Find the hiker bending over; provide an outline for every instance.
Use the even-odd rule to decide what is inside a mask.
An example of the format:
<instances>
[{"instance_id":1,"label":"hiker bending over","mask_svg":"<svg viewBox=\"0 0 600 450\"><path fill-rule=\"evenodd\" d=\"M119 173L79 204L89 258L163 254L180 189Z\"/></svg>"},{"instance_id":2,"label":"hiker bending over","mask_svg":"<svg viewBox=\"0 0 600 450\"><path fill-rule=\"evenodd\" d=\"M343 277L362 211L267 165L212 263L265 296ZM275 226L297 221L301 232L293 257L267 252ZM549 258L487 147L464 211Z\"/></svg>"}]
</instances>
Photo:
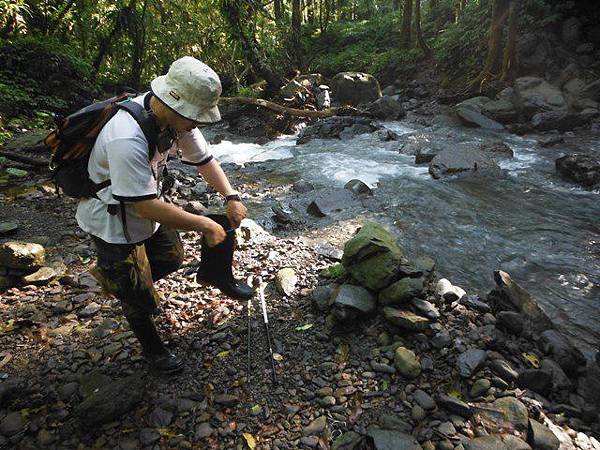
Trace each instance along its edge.
<instances>
[{"instance_id":1,"label":"hiker bending over","mask_svg":"<svg viewBox=\"0 0 600 450\"><path fill-rule=\"evenodd\" d=\"M168 373L182 369L183 360L168 351L161 341L152 318L158 304L158 296L152 283L179 269L183 259L183 248L177 230L202 232L201 265L198 274L199 280L214 284L229 296L248 299L252 294L251 288L233 278L231 269L235 240L235 230L247 213L238 193L233 189L218 162L211 156L209 148L198 127L220 121L220 115L217 104L221 90L220 78L210 67L191 57L185 57L173 62L166 76L159 76L151 82L151 91L130 100L142 106L144 118L137 117L127 109L120 109L102 128L92 149L88 165L89 178L102 187L94 197L81 200L76 215L79 226L92 235L97 252L97 265L92 271L105 290L120 300L126 318L142 346L144 355L154 369ZM169 153L177 150L183 162L197 167L200 175L226 199L227 215L206 217L192 214L161 199L161 179Z\"/></svg>"}]
</instances>

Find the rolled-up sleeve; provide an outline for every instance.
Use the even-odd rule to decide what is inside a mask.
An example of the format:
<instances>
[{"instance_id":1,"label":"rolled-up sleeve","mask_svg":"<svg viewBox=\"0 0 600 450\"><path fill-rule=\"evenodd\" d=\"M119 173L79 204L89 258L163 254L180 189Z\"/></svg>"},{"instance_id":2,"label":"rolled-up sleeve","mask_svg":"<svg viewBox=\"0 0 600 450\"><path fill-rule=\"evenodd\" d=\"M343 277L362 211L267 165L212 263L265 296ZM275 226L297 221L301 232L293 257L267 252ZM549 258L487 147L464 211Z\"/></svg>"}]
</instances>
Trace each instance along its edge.
<instances>
[{"instance_id":1,"label":"rolled-up sleeve","mask_svg":"<svg viewBox=\"0 0 600 450\"><path fill-rule=\"evenodd\" d=\"M129 137L111 141L107 145L107 150L112 194L114 199L119 201L132 202L157 198L157 183L148 158L148 144L142 137Z\"/></svg>"},{"instance_id":2,"label":"rolled-up sleeve","mask_svg":"<svg viewBox=\"0 0 600 450\"><path fill-rule=\"evenodd\" d=\"M201 132L196 128L188 132L180 132L178 136L178 144L182 154L182 163L197 166L201 166L211 161L213 157L210 151L210 147Z\"/></svg>"}]
</instances>

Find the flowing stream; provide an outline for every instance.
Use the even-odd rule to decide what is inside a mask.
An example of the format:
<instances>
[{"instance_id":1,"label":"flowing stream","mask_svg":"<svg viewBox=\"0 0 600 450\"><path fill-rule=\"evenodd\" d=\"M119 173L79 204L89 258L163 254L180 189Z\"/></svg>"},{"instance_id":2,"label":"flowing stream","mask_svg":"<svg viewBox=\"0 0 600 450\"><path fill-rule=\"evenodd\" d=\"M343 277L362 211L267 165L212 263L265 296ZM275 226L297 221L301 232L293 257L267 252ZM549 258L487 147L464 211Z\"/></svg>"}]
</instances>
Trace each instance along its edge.
<instances>
[{"instance_id":1,"label":"flowing stream","mask_svg":"<svg viewBox=\"0 0 600 450\"><path fill-rule=\"evenodd\" d=\"M271 175L287 177L291 181L302 179L313 183L317 189L341 188L349 179L358 178L374 188L377 213L396 225L397 237L408 254L426 254L438 260L438 273L471 292L486 293L494 286L493 270L503 269L537 299L559 327L589 352L600 344L600 192L584 190L560 179L555 172L554 160L565 154L574 152L572 145L560 144L550 149L538 147L534 139L503 133L490 133L479 129L422 127L402 122L383 122L385 127L415 142L434 142L445 147L483 140L492 137L501 139L512 148L515 158L499 162L506 175L499 178L469 177L435 180L428 174L427 165L414 165L414 157L398 153L399 142L380 142L374 134L358 136L350 140L315 140L303 145L295 146L295 137L286 136L265 145L221 143L213 146L213 152L221 161L243 163L261 160ZM577 147L597 156L600 152L600 138L576 139Z\"/></svg>"}]
</instances>

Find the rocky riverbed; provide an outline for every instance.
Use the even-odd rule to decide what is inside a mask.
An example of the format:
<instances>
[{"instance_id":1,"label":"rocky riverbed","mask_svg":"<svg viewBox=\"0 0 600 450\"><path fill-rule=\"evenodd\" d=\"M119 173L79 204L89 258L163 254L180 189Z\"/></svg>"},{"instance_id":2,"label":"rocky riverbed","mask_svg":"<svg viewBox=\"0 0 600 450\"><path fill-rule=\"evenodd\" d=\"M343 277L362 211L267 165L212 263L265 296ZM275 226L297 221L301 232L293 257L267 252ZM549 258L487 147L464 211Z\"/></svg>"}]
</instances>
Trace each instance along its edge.
<instances>
[{"instance_id":1,"label":"rocky riverbed","mask_svg":"<svg viewBox=\"0 0 600 450\"><path fill-rule=\"evenodd\" d=\"M240 230L236 271L239 276L260 275L267 281L266 296L275 356L276 380L272 382L270 357L258 301L250 309L250 335L246 306L221 295L218 290L195 283L194 275L199 256L198 237L193 233L183 233L186 255L184 267L157 285L164 298L156 321L174 351L187 355L186 370L180 375L165 379L148 373L137 342L123 317L117 300L104 296L87 270L94 261L90 238L78 231L73 218L75 202L55 196L52 186L33 180L40 189L22 189L2 193L2 220L16 225L4 227L2 242L19 241L31 244L14 251L30 269L14 267L2 280L18 284L3 291L0 306L0 448L101 448L111 449L164 448L275 449L310 448L361 449L599 449L600 371L594 361L587 361L551 327L530 296L501 271L496 274L496 288L488 295L479 296L438 277L434 261L425 255L409 258L385 229L365 221L360 214L320 228L285 220L287 211L274 209L280 225L272 230L260 208L261 198L294 189L282 180L249 179L242 169L230 173L253 202L259 224L247 220ZM189 210L219 209L217 196L179 172L176 201ZM23 282L20 276L38 266L49 267ZM350 198L369 195L351 184ZM365 263L377 258L374 272Z\"/></svg>"}]
</instances>

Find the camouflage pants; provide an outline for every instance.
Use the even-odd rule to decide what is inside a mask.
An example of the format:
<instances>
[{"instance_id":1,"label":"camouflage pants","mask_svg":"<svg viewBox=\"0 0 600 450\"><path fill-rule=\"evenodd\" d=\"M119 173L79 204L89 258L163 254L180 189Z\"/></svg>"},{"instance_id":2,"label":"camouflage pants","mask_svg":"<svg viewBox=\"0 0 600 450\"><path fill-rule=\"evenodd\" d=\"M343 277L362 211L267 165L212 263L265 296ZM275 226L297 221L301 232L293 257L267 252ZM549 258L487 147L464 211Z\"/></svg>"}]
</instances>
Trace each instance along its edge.
<instances>
[{"instance_id":1,"label":"camouflage pants","mask_svg":"<svg viewBox=\"0 0 600 450\"><path fill-rule=\"evenodd\" d=\"M155 311L159 303L159 297L152 283L177 270L183 262L183 247L178 231L161 226L151 237L138 244L110 244L92 235L97 252L97 266L90 271L99 282L106 293L113 295L121 301L124 314L127 318L136 318L148 316Z\"/></svg>"}]
</instances>

